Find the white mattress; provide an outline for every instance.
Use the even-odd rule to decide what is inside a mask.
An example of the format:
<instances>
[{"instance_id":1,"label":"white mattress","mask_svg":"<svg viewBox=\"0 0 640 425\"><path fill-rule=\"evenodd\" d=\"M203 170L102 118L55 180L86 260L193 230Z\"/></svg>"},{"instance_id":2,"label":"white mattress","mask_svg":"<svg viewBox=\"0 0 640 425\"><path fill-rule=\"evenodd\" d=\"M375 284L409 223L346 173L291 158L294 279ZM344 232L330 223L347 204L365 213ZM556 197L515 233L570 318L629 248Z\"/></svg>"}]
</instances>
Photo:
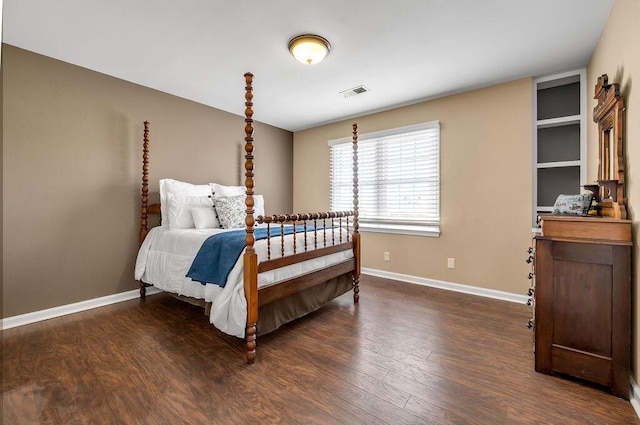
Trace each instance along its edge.
<instances>
[{"instance_id":1,"label":"white mattress","mask_svg":"<svg viewBox=\"0 0 640 425\"><path fill-rule=\"evenodd\" d=\"M224 289L214 284L203 285L185 276L191 264L202 244L209 236L230 230L220 229L170 229L156 226L149 232L140 248L135 265L135 279L151 284L165 291L201 299L212 302L210 322L225 333L243 338L246 326L246 301L243 292L242 254L230 272ZM348 250L259 274L258 281L259 287L291 278L339 263L353 257L353 252ZM267 259L267 240L257 240L254 246L259 262ZM272 238L272 259L280 257L280 237ZM293 254L293 235L287 235L285 239L285 254ZM303 251L304 233L296 233L298 252ZM307 232L307 250L313 250L314 236L312 232ZM323 233L318 231L318 247L323 247ZM332 229L327 229L327 244L330 245ZM339 243L339 230L335 230L335 244ZM343 228L343 241L346 241L346 232Z\"/></svg>"}]
</instances>

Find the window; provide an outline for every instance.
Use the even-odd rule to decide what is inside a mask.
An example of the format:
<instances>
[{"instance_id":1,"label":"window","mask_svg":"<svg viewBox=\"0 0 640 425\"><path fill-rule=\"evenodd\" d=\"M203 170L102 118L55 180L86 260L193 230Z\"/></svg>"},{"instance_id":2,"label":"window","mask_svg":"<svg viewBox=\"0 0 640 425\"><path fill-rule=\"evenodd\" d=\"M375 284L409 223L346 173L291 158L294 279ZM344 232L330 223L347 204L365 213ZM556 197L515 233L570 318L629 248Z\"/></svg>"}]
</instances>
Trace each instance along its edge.
<instances>
[{"instance_id":1,"label":"window","mask_svg":"<svg viewBox=\"0 0 640 425\"><path fill-rule=\"evenodd\" d=\"M359 206L360 229L366 231L438 236L440 232L439 195L439 159L440 129L439 120L375 133L359 135L358 148ZM353 210L353 148L351 137L329 141L331 152L331 208L335 211Z\"/></svg>"}]
</instances>

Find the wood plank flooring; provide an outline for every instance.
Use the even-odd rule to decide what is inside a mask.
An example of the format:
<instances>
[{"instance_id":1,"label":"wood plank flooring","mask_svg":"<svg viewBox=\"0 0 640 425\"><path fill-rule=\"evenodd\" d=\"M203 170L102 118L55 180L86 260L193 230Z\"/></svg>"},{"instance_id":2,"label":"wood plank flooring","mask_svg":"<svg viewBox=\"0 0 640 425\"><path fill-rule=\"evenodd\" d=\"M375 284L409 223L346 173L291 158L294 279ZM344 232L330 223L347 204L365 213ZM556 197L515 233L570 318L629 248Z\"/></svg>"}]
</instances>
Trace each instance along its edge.
<instances>
[{"instance_id":1,"label":"wood plank flooring","mask_svg":"<svg viewBox=\"0 0 640 425\"><path fill-rule=\"evenodd\" d=\"M361 280L360 304L354 307L351 294L346 294L315 313L258 339L257 363L251 366L244 365L244 346L240 340L217 332L208 322L201 309L162 294L149 296L145 302L135 300L4 331L2 392L4 424L450 424L640 424L630 403L584 383L534 373L532 335L525 325L532 311L526 306L365 276Z\"/></svg>"}]
</instances>

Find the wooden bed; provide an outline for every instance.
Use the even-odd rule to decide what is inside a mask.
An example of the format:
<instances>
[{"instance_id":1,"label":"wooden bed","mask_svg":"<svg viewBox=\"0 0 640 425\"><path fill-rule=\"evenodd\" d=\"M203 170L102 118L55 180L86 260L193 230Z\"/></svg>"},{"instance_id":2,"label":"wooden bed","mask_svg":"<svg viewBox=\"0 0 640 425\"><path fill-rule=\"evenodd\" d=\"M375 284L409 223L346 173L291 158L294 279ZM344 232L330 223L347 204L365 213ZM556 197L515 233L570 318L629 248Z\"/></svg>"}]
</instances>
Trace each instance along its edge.
<instances>
[{"instance_id":1,"label":"wooden bed","mask_svg":"<svg viewBox=\"0 0 640 425\"><path fill-rule=\"evenodd\" d=\"M243 255L243 285L247 308L245 337L247 364L255 362L259 314L271 317L277 314L280 307L303 299L306 307L296 307L296 314L286 318L277 317L261 334L266 333L280 326L282 321L290 321L318 308L325 303L349 290L353 290L354 304L359 301L360 251L360 238L358 222L357 133L357 124L352 125L353 155L353 211L268 215L254 217L254 189L253 86L253 74L245 73L245 162L246 248ZM258 287L258 274L336 253L352 251L354 257L328 267L264 286ZM149 121L144 123L141 207L140 245L149 233L148 222L149 215L160 215L160 204L148 204L149 159ZM267 258L259 261L254 246L255 242L254 227L257 223L267 228ZM292 238L293 246L285 247L284 226L293 224L297 228L303 228L305 242L296 244L297 235ZM152 285L140 280L140 297L144 299L147 287ZM279 235L271 236L271 229L282 229ZM312 242L307 242L307 235ZM335 229L330 232L326 229Z\"/></svg>"}]
</instances>

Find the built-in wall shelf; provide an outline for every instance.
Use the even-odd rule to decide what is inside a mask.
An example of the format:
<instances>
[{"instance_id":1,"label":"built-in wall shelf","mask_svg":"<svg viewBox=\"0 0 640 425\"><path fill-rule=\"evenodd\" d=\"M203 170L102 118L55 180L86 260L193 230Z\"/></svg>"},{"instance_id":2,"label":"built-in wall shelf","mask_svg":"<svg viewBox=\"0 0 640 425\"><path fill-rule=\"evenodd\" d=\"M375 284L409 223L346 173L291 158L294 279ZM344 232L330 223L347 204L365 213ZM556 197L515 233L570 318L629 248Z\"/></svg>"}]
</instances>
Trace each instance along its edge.
<instances>
[{"instance_id":1,"label":"built-in wall shelf","mask_svg":"<svg viewBox=\"0 0 640 425\"><path fill-rule=\"evenodd\" d=\"M535 225L538 213L551 212L555 200L559 194L576 194L581 192L581 187L586 181L586 70L579 70L533 79L533 208L532 221Z\"/></svg>"}]
</instances>

